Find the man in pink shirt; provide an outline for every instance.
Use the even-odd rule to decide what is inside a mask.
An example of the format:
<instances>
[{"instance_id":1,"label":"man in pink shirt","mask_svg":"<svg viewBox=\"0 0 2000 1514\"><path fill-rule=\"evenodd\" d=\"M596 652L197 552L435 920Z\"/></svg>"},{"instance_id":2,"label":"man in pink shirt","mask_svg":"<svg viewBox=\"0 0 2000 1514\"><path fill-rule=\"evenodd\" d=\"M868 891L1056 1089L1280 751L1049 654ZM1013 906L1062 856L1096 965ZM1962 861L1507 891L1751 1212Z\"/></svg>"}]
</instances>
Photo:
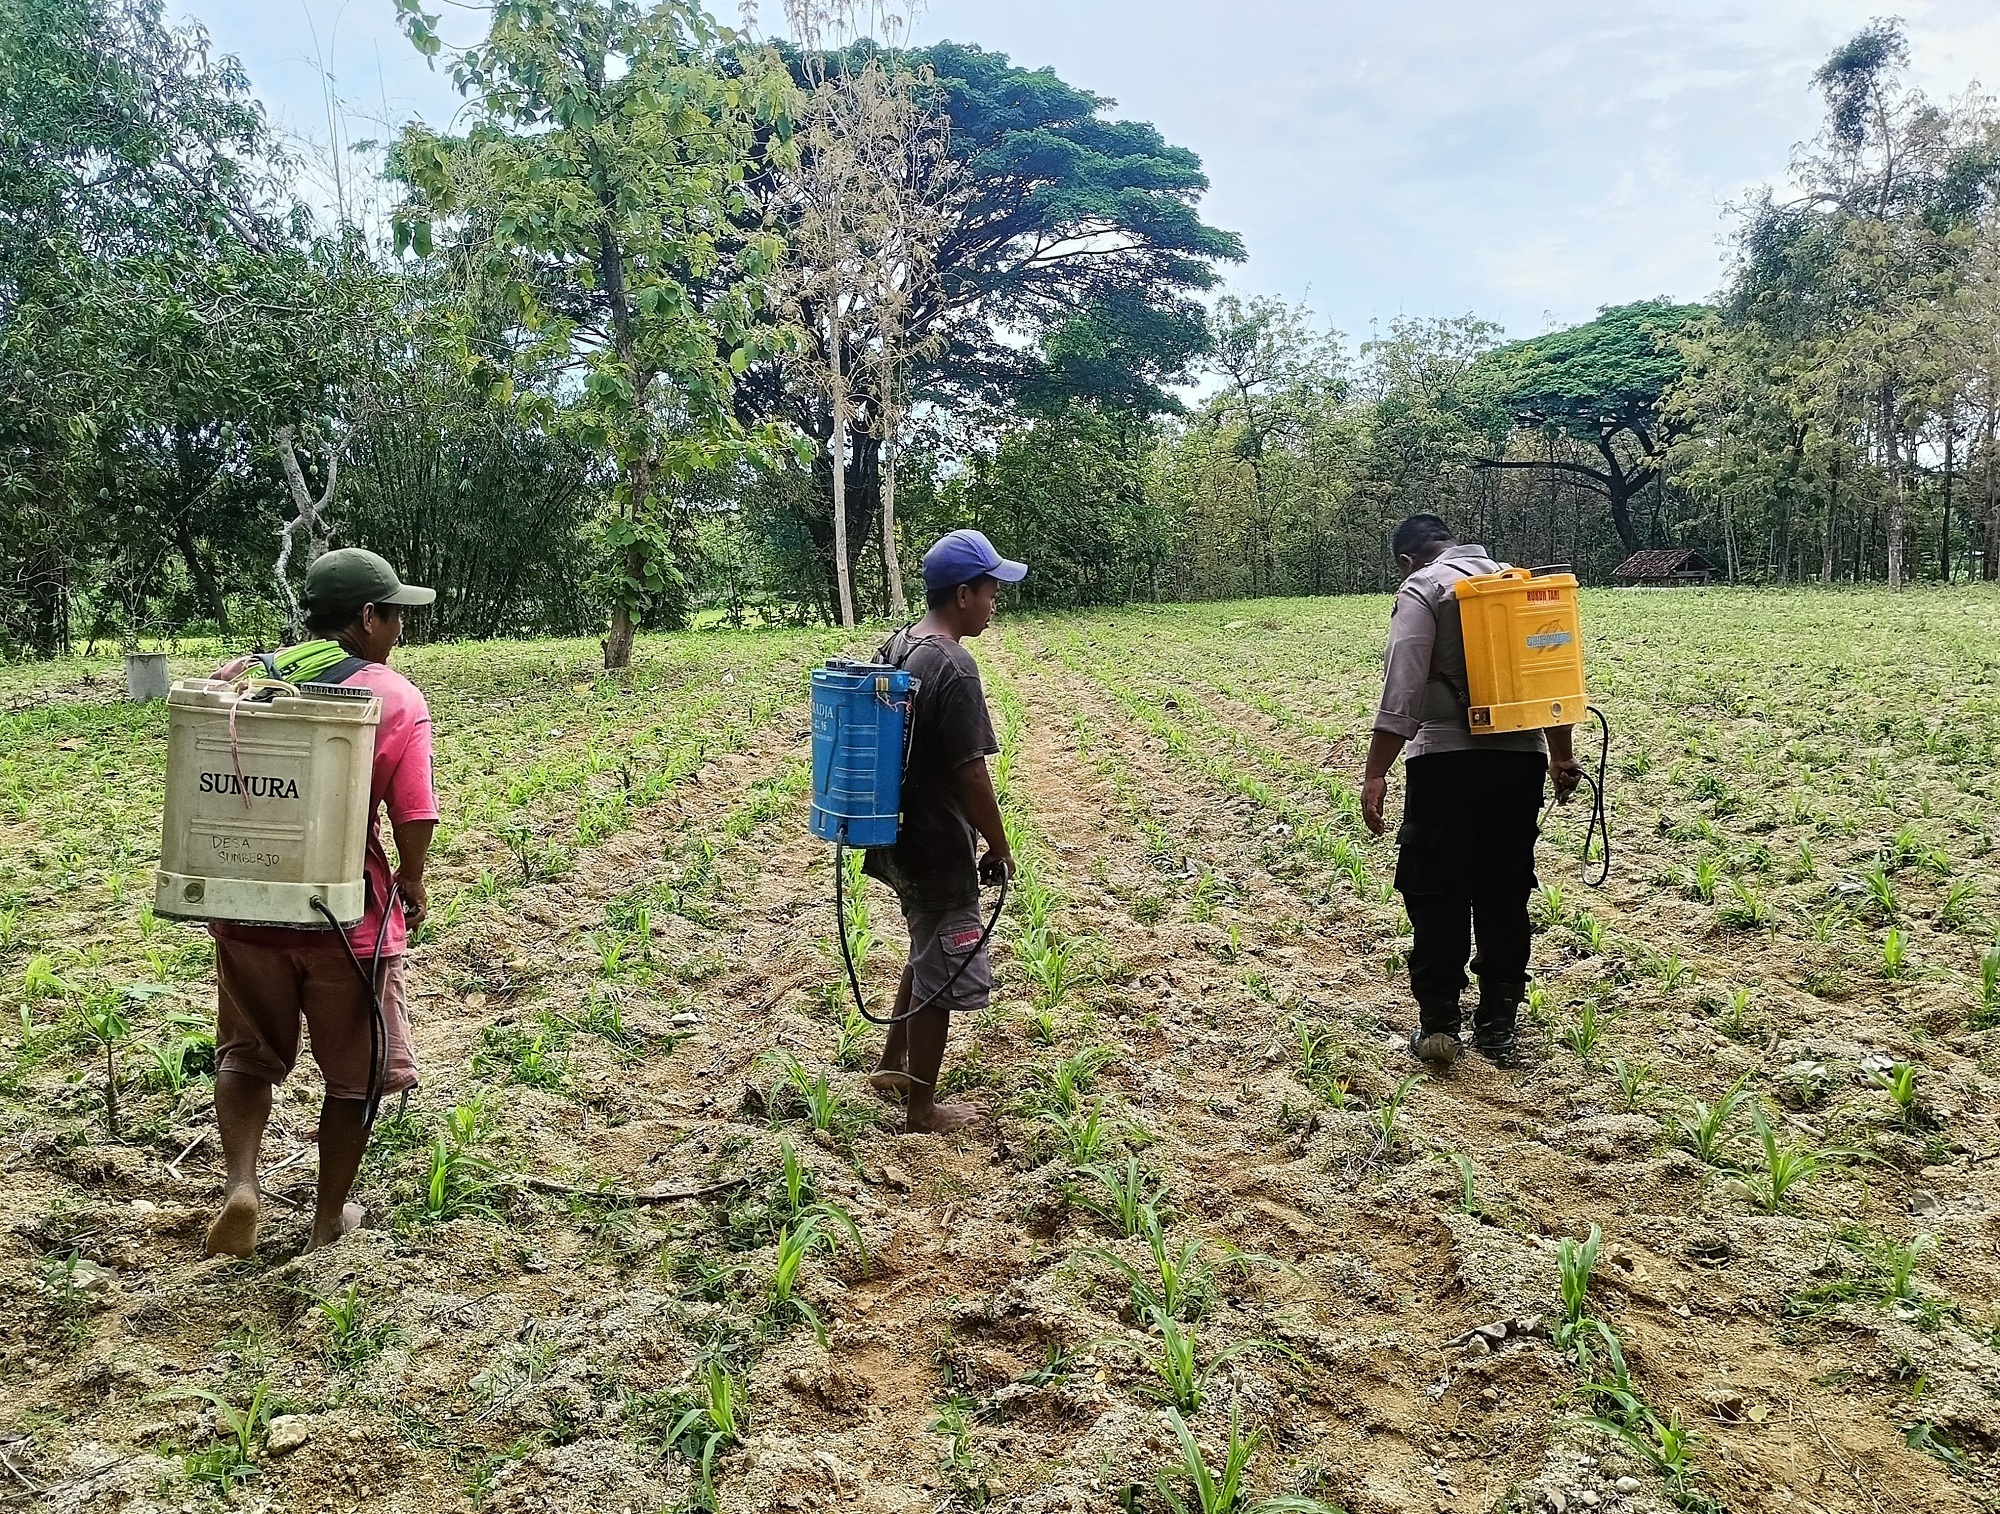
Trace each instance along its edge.
<instances>
[{"instance_id":1,"label":"man in pink shirt","mask_svg":"<svg viewBox=\"0 0 2000 1514\"><path fill-rule=\"evenodd\" d=\"M373 757L364 918L347 931L347 947L333 931L214 922L218 985L216 1110L227 1170L225 1203L206 1233L207 1252L249 1257L255 1249L260 1212L257 1166L275 1086L284 1082L298 1059L302 1024L326 1087L318 1131L319 1171L311 1246L328 1245L359 1225L363 1212L347 1200L368 1139L366 1108L371 1075L373 1000L346 947L367 967L380 947L383 1030L381 1093L396 1094L416 1085L416 1071L405 1009L404 962L409 930L422 923L428 905L423 872L439 812L432 783L431 722L426 700L411 682L385 665L402 632L404 608L432 603L435 591L402 583L390 563L370 551L343 549L320 556L306 576L307 629L315 639L223 670L230 677L254 660L280 679L339 683L372 691L383 703ZM387 807L398 859L393 872L379 832L379 810ZM401 893L398 908L388 911L392 880Z\"/></svg>"}]
</instances>

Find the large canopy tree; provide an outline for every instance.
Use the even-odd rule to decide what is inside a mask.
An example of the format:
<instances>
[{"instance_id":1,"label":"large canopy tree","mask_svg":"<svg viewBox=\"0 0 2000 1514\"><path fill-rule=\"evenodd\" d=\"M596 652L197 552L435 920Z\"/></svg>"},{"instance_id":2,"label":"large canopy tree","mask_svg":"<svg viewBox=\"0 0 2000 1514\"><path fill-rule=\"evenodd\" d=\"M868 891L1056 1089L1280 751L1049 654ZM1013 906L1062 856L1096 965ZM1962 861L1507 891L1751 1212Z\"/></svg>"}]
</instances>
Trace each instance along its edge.
<instances>
[{"instance_id":1,"label":"large canopy tree","mask_svg":"<svg viewBox=\"0 0 2000 1514\"><path fill-rule=\"evenodd\" d=\"M399 246L424 254L443 244L469 290L466 354L502 388L529 371L544 385L525 397L531 410L612 457L618 474L607 542L615 554L606 667L628 666L637 620L660 599L684 606L678 559L690 549L691 523L671 508L675 484L769 451L779 440L768 428L741 425L731 402L736 376L780 346L785 334L763 317L782 242L760 223L742 188L762 127L768 163L782 163L793 91L785 75L744 54L730 73L713 67L711 51L724 41L694 0L503 0L492 9L487 40L453 53L453 78L470 103L471 129L459 137L410 126L396 149L392 169L410 191L397 216ZM397 0L407 29L421 51L443 51L433 17L414 0Z\"/></svg>"},{"instance_id":2,"label":"large canopy tree","mask_svg":"<svg viewBox=\"0 0 2000 1514\"><path fill-rule=\"evenodd\" d=\"M1216 281L1215 265L1244 255L1239 238L1203 223L1197 207L1208 186L1197 155L1167 143L1151 125L1107 119L1110 101L1065 83L1051 71L1019 68L1001 53L943 42L909 55L934 81L949 143L950 220L937 241L934 278L901 318L903 341L920 356L912 374L913 400L979 406L1030 397L1054 405L1068 392L1107 399L1121 408L1171 409L1164 387L1186 377L1190 359L1205 348L1204 312L1196 296ZM833 571L831 406L781 361L754 366L737 393L745 419L784 419L820 444L815 488L784 496ZM847 551L858 562L879 516L879 438L872 413L880 398L858 390L847 450ZM752 184L768 214L781 220L791 195L783 162L772 162ZM867 333L848 329L856 348L840 365L847 373L866 375L859 353ZM824 343L829 322L808 311L801 322L809 341ZM1103 359L1113 352L1139 360L1122 368ZM794 56L794 74L807 78L806 64ZM822 350L816 366L833 366Z\"/></svg>"},{"instance_id":3,"label":"large canopy tree","mask_svg":"<svg viewBox=\"0 0 2000 1514\"><path fill-rule=\"evenodd\" d=\"M166 559L178 554L210 617L227 624L217 561L245 551L243 492L225 486L289 435L321 431L351 355L360 287L348 243L315 236L283 190L284 159L235 60L214 57L199 27L167 28L156 0L0 0L0 506L12 636L45 651L63 644L76 563L94 564L100 623L122 605L128 624L139 620Z\"/></svg>"},{"instance_id":4,"label":"large canopy tree","mask_svg":"<svg viewBox=\"0 0 2000 1514\"><path fill-rule=\"evenodd\" d=\"M1815 449L1830 455L1855 452L1866 470L1864 489L1881 494L1885 567L1892 586L1903 582L1913 488L1924 432L1947 453L1956 451L1965 386L1954 359L1965 350L1955 330L1964 295L1977 285L1976 265L1982 237L1990 237L2000 174L2000 137L1989 104L1974 96L1951 109L1940 108L1905 82L1908 48L1900 22L1878 19L1836 50L1813 78L1827 104L1826 126L1792 165L1802 192L1782 199L1767 190L1748 207L1725 313L1727 331L1740 333L1748 349L1767 353L1766 369L1779 389L1770 408L1795 416ZM1949 501L1953 468L1946 464L1939 546L1946 572L1950 561ZM1837 474L1826 479L1829 531Z\"/></svg>"},{"instance_id":5,"label":"large canopy tree","mask_svg":"<svg viewBox=\"0 0 2000 1514\"><path fill-rule=\"evenodd\" d=\"M1683 372L1683 360L1673 338L1709 313L1706 307L1657 299L1603 309L1596 321L1494 350L1477 364L1476 377L1490 399L1508 415L1518 430L1569 438L1596 453L1601 463L1568 458L1533 460L1487 455L1475 464L1482 469L1547 469L1568 473L1605 498L1621 544L1629 554L1645 545L1633 517L1632 502L1654 475L1672 440L1660 401Z\"/></svg>"}]
</instances>

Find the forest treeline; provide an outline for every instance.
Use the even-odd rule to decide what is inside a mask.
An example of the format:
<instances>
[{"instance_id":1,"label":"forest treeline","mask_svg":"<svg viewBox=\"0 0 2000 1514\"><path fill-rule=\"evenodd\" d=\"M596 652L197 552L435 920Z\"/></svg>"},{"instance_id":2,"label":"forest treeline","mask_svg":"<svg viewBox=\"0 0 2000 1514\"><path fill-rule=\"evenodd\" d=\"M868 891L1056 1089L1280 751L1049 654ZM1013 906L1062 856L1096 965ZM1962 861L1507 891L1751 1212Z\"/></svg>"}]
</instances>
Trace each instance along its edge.
<instances>
[{"instance_id":1,"label":"forest treeline","mask_svg":"<svg viewBox=\"0 0 2000 1514\"><path fill-rule=\"evenodd\" d=\"M940 529L974 523L1036 567L1024 595L1043 606L1379 589L1392 582L1387 530L1411 510L1433 509L1517 562L1569 561L1594 582L1642 547L1696 546L1741 581L1992 577L2000 564L2000 125L1981 95L1938 104L1908 85L1901 27L1875 22L1813 75L1827 114L1788 178L1731 211L1735 254L1723 288L1701 305L1639 298L1580 326L1514 342L1477 316L1396 320L1353 344L1298 305L1226 292L1241 241L1204 221L1201 161L1082 87L971 45L899 46L909 12L839 0L787 0L788 40L732 33L688 0L500 0L483 41L454 48L419 0L395 0L410 42L448 72L465 100L448 133L415 121L381 144L352 141L330 90L329 140L305 146L276 132L238 65L150 0L0 0L0 652L47 656L83 642L202 631L267 643L286 633L305 564L332 544L368 544L443 593L423 635L601 633L617 666L640 625L905 614L914 559Z\"/></svg>"}]
</instances>

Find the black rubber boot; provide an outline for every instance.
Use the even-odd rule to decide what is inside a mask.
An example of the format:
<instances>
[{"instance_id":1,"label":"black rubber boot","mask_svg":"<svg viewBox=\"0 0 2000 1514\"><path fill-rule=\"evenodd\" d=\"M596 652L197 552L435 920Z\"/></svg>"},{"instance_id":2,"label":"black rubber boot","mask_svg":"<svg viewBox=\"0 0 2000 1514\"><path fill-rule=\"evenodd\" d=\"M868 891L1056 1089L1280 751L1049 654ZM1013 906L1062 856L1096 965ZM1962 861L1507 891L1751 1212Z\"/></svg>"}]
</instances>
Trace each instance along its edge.
<instances>
[{"instance_id":1,"label":"black rubber boot","mask_svg":"<svg viewBox=\"0 0 2000 1514\"><path fill-rule=\"evenodd\" d=\"M1474 1018L1473 1050L1491 1060L1506 1066L1515 1059L1518 1049L1517 1024L1518 1008L1525 995L1525 982L1499 983L1482 979L1480 1000Z\"/></svg>"}]
</instances>

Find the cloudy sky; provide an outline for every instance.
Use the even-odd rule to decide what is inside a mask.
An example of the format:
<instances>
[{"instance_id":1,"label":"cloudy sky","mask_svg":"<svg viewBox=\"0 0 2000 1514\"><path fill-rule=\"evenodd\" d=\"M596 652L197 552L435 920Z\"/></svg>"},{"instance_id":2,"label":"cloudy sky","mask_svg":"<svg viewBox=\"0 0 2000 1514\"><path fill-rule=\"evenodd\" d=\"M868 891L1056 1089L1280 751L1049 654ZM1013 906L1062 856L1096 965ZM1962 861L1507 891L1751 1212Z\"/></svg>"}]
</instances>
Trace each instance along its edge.
<instances>
[{"instance_id":1,"label":"cloudy sky","mask_svg":"<svg viewBox=\"0 0 2000 1514\"><path fill-rule=\"evenodd\" d=\"M1783 177L1792 146L1816 130L1820 105L1808 78L1830 50L1894 0L1428 0L1398 4L1353 0L931 0L918 39L975 42L1116 100L1118 115L1150 121L1203 158L1213 185L1207 218L1244 235L1250 258L1231 277L1243 290L1301 298L1355 340L1394 315L1480 313L1521 336L1588 318L1600 305L1656 295L1698 299L1718 284L1729 205L1752 186ZM277 118L301 135L326 136L321 65L358 116L448 122L458 101L395 31L391 0L177 0L240 58ZM2000 5L1993 0L1904 0L1916 83L1936 96L1955 96L1976 81L2000 91ZM471 40L475 10L435 3L448 39ZM358 119L353 136L381 135L372 121Z\"/></svg>"}]
</instances>

